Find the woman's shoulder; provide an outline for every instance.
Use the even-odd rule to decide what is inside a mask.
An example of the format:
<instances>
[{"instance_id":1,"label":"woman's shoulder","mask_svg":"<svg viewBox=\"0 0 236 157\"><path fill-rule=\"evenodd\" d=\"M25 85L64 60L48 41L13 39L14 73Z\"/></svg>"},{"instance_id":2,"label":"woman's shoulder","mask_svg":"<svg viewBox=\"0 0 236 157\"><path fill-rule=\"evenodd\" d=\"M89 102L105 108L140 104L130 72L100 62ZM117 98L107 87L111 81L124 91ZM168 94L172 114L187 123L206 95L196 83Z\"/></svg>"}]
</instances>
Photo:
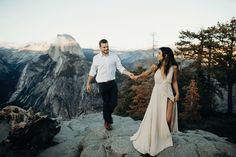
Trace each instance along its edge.
<instances>
[{"instance_id":1,"label":"woman's shoulder","mask_svg":"<svg viewBox=\"0 0 236 157\"><path fill-rule=\"evenodd\" d=\"M178 65L172 65L173 72L176 73L178 72Z\"/></svg>"}]
</instances>

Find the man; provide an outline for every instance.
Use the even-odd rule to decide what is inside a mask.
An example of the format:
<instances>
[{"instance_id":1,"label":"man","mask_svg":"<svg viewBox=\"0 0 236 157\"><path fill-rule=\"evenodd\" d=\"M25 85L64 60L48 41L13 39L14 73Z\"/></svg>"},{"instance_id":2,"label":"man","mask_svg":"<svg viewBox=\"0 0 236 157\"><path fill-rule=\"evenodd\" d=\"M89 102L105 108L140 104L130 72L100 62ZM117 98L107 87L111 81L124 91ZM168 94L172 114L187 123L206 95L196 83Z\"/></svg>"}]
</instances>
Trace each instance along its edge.
<instances>
[{"instance_id":1,"label":"man","mask_svg":"<svg viewBox=\"0 0 236 157\"><path fill-rule=\"evenodd\" d=\"M112 113L117 104L117 97L118 91L117 86L115 80L116 69L118 69L122 75L123 73L131 78L135 77L134 76L134 74L128 71L123 67L119 58L116 54L112 53L109 52L109 47L108 42L106 39L102 39L99 43L100 50L101 52L95 56L94 56L93 60L89 74L86 87L88 93L92 92L91 91L91 82L95 75L96 75L96 80L98 83L99 87L99 91L102 97L103 103L103 110L104 126L107 130L111 130L112 129L111 125L113 122L112 117Z\"/></svg>"}]
</instances>

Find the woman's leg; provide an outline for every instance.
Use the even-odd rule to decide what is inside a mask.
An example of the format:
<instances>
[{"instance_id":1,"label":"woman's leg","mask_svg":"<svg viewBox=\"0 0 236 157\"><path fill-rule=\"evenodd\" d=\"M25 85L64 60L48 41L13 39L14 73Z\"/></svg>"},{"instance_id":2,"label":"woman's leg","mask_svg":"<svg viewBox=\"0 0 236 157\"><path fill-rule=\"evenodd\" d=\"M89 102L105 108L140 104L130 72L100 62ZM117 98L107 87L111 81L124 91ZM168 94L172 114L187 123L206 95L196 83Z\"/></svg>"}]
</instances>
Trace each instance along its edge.
<instances>
[{"instance_id":1,"label":"woman's leg","mask_svg":"<svg viewBox=\"0 0 236 157\"><path fill-rule=\"evenodd\" d=\"M171 132L171 123L172 117L173 107L174 105L172 104L174 104L168 97L167 101L167 105L166 116L166 120L170 130Z\"/></svg>"}]
</instances>

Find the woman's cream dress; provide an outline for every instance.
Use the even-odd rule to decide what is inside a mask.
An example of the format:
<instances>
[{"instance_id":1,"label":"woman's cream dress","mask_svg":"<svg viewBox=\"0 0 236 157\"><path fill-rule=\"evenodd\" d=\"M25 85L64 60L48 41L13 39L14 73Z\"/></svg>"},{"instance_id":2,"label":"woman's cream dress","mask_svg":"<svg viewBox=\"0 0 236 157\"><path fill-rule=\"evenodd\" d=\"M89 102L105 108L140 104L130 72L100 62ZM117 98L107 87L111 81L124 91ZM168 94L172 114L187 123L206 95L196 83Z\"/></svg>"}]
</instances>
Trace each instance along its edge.
<instances>
[{"instance_id":1,"label":"woman's cream dress","mask_svg":"<svg viewBox=\"0 0 236 157\"><path fill-rule=\"evenodd\" d=\"M169 70L168 74L165 79L162 77L160 68L157 70L154 76L155 83L150 100L150 101L143 119L138 130L130 139L133 143L133 145L140 153L145 154L147 153L153 156L157 155L159 152L168 147L173 146L173 143L171 133L174 132L178 132L178 126L177 107L177 103L174 104L173 111L171 126L171 130L170 131L166 120L167 98L174 102L174 97L171 85L172 81L173 73L174 70L172 65Z\"/></svg>"}]
</instances>

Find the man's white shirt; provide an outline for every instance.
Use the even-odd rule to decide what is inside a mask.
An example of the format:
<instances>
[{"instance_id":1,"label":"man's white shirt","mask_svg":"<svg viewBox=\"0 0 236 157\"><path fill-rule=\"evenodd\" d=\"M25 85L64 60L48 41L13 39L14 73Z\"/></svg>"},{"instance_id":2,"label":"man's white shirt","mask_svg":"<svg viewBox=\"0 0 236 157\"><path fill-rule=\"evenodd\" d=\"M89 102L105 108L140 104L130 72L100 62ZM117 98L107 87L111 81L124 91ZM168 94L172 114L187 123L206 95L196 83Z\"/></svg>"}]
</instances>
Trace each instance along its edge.
<instances>
[{"instance_id":1,"label":"man's white shirt","mask_svg":"<svg viewBox=\"0 0 236 157\"><path fill-rule=\"evenodd\" d=\"M96 80L98 83L105 82L112 80L116 79L115 78L116 69L117 69L121 72L119 73L123 73L125 69L122 65L120 60L118 56L114 53L109 52L109 54L107 55L102 54L102 52L100 52L100 53L94 56L93 59L92 65L90 70L89 75L94 77L97 73Z\"/></svg>"}]
</instances>

